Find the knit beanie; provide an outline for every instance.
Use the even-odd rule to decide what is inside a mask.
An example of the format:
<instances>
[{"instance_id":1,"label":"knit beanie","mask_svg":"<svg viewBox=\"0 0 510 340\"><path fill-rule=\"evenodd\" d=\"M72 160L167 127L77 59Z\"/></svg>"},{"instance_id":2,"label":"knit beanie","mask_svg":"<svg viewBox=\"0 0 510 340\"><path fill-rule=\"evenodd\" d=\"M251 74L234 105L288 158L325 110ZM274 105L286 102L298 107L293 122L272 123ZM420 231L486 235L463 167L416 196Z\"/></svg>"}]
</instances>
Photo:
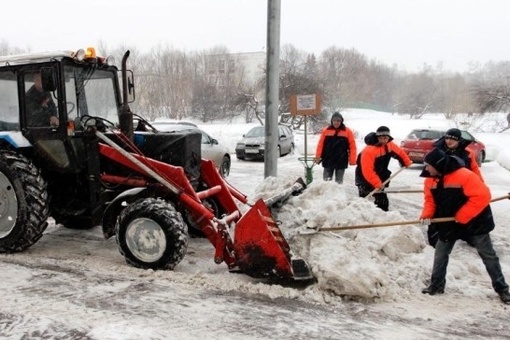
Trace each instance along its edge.
<instances>
[{"instance_id":1,"label":"knit beanie","mask_svg":"<svg viewBox=\"0 0 510 340\"><path fill-rule=\"evenodd\" d=\"M459 141L461 138L461 132L459 129L455 128L450 128L446 133L445 138L453 139L454 140Z\"/></svg>"},{"instance_id":2,"label":"knit beanie","mask_svg":"<svg viewBox=\"0 0 510 340\"><path fill-rule=\"evenodd\" d=\"M377 128L376 133L377 136L390 136L390 131L388 127L384 126L381 126Z\"/></svg>"},{"instance_id":3,"label":"knit beanie","mask_svg":"<svg viewBox=\"0 0 510 340\"><path fill-rule=\"evenodd\" d=\"M425 156L424 161L424 163L428 164L436 169L439 173L443 173L444 171L445 166L447 158L448 157L446 153L436 148L435 148Z\"/></svg>"},{"instance_id":4,"label":"knit beanie","mask_svg":"<svg viewBox=\"0 0 510 340\"><path fill-rule=\"evenodd\" d=\"M333 119L340 119L342 120L342 124L344 120L342 115L338 112L334 112L331 117L331 124L333 123Z\"/></svg>"}]
</instances>

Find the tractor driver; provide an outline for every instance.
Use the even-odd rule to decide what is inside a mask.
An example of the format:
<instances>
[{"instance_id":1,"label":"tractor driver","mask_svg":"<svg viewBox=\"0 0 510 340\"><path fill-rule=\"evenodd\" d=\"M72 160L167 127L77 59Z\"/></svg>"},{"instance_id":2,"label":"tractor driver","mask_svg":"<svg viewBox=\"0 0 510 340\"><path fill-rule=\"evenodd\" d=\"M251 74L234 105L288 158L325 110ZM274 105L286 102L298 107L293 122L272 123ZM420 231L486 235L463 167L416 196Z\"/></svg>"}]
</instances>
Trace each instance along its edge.
<instances>
[{"instance_id":1,"label":"tractor driver","mask_svg":"<svg viewBox=\"0 0 510 340\"><path fill-rule=\"evenodd\" d=\"M45 91L43 89L40 72L36 71L33 75L33 81L34 83L26 93L25 96L26 111L28 124L30 126L44 127L49 125L55 127L59 125L59 120L57 116L57 108L53 100L51 92Z\"/></svg>"}]
</instances>

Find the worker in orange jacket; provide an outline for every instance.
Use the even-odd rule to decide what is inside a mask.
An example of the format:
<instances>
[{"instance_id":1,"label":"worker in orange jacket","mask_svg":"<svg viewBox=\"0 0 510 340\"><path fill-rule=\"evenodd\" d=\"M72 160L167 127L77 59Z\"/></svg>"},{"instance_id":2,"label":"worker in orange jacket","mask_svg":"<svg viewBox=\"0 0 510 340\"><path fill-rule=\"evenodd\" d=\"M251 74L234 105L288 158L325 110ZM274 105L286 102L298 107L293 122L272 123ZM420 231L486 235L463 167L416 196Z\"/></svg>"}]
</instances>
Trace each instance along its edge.
<instances>
[{"instance_id":1,"label":"worker in orange jacket","mask_svg":"<svg viewBox=\"0 0 510 340\"><path fill-rule=\"evenodd\" d=\"M332 114L330 125L323 129L316 148L315 163L322 163L323 169L323 180L330 181L334 176L337 183L342 184L345 170L349 165L355 165L357 152L353 131L345 126L343 117L338 111Z\"/></svg>"},{"instance_id":2,"label":"worker in orange jacket","mask_svg":"<svg viewBox=\"0 0 510 340\"><path fill-rule=\"evenodd\" d=\"M479 176L483 182L483 177L479 166L478 165L474 151L467 148L471 142L471 141L462 138L462 132L457 128L451 128L446 132L445 136L441 137L434 143L434 147L442 151L451 156L456 156L460 158L467 169L469 169ZM430 245L434 247L437 242L438 232L435 225L431 225L427 230L428 241Z\"/></svg>"},{"instance_id":3,"label":"worker in orange jacket","mask_svg":"<svg viewBox=\"0 0 510 340\"><path fill-rule=\"evenodd\" d=\"M385 126L380 126L376 131L368 134L365 138L365 143L367 144L358 156L355 177L355 183L358 188L360 197L365 197L375 189L380 189L380 192L374 194L375 204L384 211L388 211L389 207L389 201L387 195L382 191L385 187L389 186L389 182L384 185L382 184L391 176L391 172L388 168L391 158L397 159L401 166L408 167L413 163L405 152L393 142L393 137L391 137L389 128Z\"/></svg>"},{"instance_id":4,"label":"worker in orange jacket","mask_svg":"<svg viewBox=\"0 0 510 340\"><path fill-rule=\"evenodd\" d=\"M421 292L432 295L444 293L449 255L458 239L466 240L475 247L484 264L492 282L492 286L505 304L510 304L510 298L509 287L504 278L499 260L493 247L489 233L493 230L495 225L490 205L491 195L489 189L478 175L464 167L463 161L458 157L449 155L438 149L433 149L424 159L425 167L420 176L425 177L424 186L424 205L420 218L425 226L431 223L429 219L443 217L454 217L455 221L449 222L435 223L438 233L438 239L435 247L434 260L430 285Z\"/></svg>"}]
</instances>

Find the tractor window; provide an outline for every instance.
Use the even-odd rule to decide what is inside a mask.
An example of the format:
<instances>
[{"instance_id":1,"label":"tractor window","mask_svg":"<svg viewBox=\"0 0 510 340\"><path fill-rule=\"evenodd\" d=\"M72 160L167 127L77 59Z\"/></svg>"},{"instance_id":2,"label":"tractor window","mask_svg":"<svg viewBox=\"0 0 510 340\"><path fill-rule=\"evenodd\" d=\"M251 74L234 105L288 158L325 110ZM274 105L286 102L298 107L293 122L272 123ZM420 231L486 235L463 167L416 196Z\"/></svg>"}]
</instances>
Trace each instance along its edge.
<instances>
[{"instance_id":1,"label":"tractor window","mask_svg":"<svg viewBox=\"0 0 510 340\"><path fill-rule=\"evenodd\" d=\"M73 66L65 66L66 97L69 119L86 116L99 117L106 119L112 123L118 126L118 108L113 75L110 71L99 70L92 68L80 68Z\"/></svg>"},{"instance_id":2,"label":"tractor window","mask_svg":"<svg viewBox=\"0 0 510 340\"><path fill-rule=\"evenodd\" d=\"M0 74L0 131L19 131L19 106L18 97L17 80L16 75L9 71L1 71Z\"/></svg>"},{"instance_id":3,"label":"tractor window","mask_svg":"<svg viewBox=\"0 0 510 340\"><path fill-rule=\"evenodd\" d=\"M69 121L73 121L77 118L78 112L77 114L77 110L76 87L76 82L72 79L73 80L69 79L70 80L65 82L66 100L66 104L67 116Z\"/></svg>"},{"instance_id":4,"label":"tractor window","mask_svg":"<svg viewBox=\"0 0 510 340\"><path fill-rule=\"evenodd\" d=\"M86 89L87 102L89 113L89 115L103 117L118 126L118 109L116 101L113 82L113 78L92 78L87 82Z\"/></svg>"}]
</instances>

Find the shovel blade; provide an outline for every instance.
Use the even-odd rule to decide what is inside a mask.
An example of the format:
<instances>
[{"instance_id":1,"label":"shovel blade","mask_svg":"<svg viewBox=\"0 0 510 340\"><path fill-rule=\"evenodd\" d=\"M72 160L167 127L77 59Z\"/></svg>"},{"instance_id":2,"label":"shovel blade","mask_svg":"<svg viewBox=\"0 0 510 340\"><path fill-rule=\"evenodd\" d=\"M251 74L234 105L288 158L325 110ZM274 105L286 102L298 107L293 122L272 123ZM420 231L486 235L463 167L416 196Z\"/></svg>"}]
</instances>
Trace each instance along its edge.
<instances>
[{"instance_id":1,"label":"shovel blade","mask_svg":"<svg viewBox=\"0 0 510 340\"><path fill-rule=\"evenodd\" d=\"M234 251L238 266L244 273L255 278L272 277L286 279L299 279L303 274L308 277L311 273L308 266L304 260L298 261L294 264L290 254L290 248L281 231L272 217L270 212L263 200L258 200L239 220L236 225L234 237ZM295 275L294 269L296 269L298 275Z\"/></svg>"}]
</instances>

